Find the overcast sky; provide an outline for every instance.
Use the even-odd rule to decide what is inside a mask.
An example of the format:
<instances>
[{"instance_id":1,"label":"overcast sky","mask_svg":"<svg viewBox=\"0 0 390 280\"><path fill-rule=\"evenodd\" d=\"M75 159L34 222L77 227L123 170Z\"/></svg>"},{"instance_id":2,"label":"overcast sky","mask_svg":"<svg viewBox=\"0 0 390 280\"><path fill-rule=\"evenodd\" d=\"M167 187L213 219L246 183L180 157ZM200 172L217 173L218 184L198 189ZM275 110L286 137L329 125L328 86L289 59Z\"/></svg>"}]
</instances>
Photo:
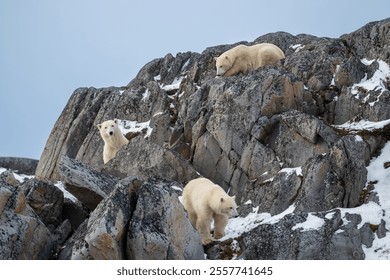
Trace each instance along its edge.
<instances>
[{"instance_id":1,"label":"overcast sky","mask_svg":"<svg viewBox=\"0 0 390 280\"><path fill-rule=\"evenodd\" d=\"M262 1L230 0L220 1L200 0L192 1L166 0L162 1L136 0L0 0L0 121L2 125L0 132L0 156L26 157L39 159L51 130L73 91L79 87L92 87L122 86L134 78L140 68L152 59L162 57L169 53L192 51L201 53L206 47L246 40L250 41L269 32L284 31L296 35L302 33L337 38L343 34L352 32L371 21L381 20L390 17L388 0L352 1L333 0L323 1L304 0L286 1Z\"/></svg>"}]
</instances>

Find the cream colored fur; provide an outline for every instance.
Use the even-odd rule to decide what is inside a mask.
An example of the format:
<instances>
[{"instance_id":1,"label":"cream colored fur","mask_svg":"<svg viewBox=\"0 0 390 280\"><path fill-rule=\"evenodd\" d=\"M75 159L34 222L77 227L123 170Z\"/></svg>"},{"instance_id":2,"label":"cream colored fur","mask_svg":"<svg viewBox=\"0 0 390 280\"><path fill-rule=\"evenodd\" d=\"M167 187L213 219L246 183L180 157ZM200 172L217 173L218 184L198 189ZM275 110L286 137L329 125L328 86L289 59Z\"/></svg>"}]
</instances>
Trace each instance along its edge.
<instances>
[{"instance_id":1,"label":"cream colored fur","mask_svg":"<svg viewBox=\"0 0 390 280\"><path fill-rule=\"evenodd\" d=\"M266 65L276 65L279 61L285 57L284 53L280 48L273 44L267 43L262 43L251 46L239 45L225 52L215 59L216 60L217 76L232 76L241 73L246 74L250 71L252 71Z\"/></svg>"},{"instance_id":2,"label":"cream colored fur","mask_svg":"<svg viewBox=\"0 0 390 280\"><path fill-rule=\"evenodd\" d=\"M231 197L218 185L205 178L199 178L190 181L185 187L183 191L183 204L188 214L190 220L192 224L200 234L202 239L202 243L205 245L209 243L213 240L210 234L211 224L212 220L214 220L214 238L218 239L224 236L224 231L228 221L229 217L236 216L238 215L237 210L237 206L235 202L235 196Z\"/></svg>"},{"instance_id":3,"label":"cream colored fur","mask_svg":"<svg viewBox=\"0 0 390 280\"><path fill-rule=\"evenodd\" d=\"M123 135L121 130L119 126L119 120L115 119L116 120L109 120L97 125L101 136L104 141L103 159L104 163L106 163L115 157L119 149L124 145L128 144L128 139Z\"/></svg>"}]
</instances>

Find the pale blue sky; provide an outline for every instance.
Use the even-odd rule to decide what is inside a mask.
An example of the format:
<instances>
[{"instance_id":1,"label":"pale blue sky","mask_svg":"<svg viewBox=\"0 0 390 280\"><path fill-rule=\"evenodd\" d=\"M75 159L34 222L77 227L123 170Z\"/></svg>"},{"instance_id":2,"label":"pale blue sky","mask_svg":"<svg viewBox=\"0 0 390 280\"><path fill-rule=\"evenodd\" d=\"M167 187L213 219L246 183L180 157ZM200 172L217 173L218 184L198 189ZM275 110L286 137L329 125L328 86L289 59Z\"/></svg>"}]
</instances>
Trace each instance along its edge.
<instances>
[{"instance_id":1,"label":"pale blue sky","mask_svg":"<svg viewBox=\"0 0 390 280\"><path fill-rule=\"evenodd\" d=\"M370 21L380 20L390 17L387 1L372 0L363 2L334 0L326 1L255 1L237 0L213 1L207 0L185 1L172 0L158 1L142 0L138 1L112 0L0 0L0 121L2 125L0 132L0 156L11 156L39 158L52 128L73 91L79 87L100 87L125 85L134 78L140 68L152 59L164 56L169 53L192 51L199 52L210 46L235 42L244 40L251 41L264 34L277 31L285 31L294 35L304 33L318 36L335 37L354 31Z\"/></svg>"}]
</instances>

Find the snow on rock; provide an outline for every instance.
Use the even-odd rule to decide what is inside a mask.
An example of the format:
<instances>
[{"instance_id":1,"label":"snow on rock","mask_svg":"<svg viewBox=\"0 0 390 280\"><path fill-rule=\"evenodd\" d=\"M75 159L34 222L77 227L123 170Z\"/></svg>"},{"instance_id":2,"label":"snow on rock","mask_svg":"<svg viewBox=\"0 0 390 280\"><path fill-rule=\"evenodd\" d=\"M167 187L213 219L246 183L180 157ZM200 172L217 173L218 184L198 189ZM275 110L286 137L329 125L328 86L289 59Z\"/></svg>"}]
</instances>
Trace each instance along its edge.
<instances>
[{"instance_id":1,"label":"snow on rock","mask_svg":"<svg viewBox=\"0 0 390 280\"><path fill-rule=\"evenodd\" d=\"M368 173L367 180L369 182L376 182L375 185L374 191L379 199L379 205L373 205L369 208L364 210L361 214L363 220L362 223L367 222L378 225L383 220L386 225L386 230L390 232L390 170L389 166L390 158L390 142L387 142L381 153L377 158L373 159L367 168ZM370 248L363 248L366 255L366 259L390 259L390 234L387 233L385 237L379 238L376 234L373 244ZM375 204L373 201L371 204Z\"/></svg>"},{"instance_id":2,"label":"snow on rock","mask_svg":"<svg viewBox=\"0 0 390 280\"><path fill-rule=\"evenodd\" d=\"M265 219L270 217L270 213L257 213L258 209L258 207L254 207L256 208L253 208L251 213L250 213L245 217L241 217L233 218L229 219L228 224L225 229L225 236L220 239L221 242L230 238L236 238L243 234L245 232L247 232L256 227Z\"/></svg>"},{"instance_id":3,"label":"snow on rock","mask_svg":"<svg viewBox=\"0 0 390 280\"><path fill-rule=\"evenodd\" d=\"M307 218L305 222L296 224L296 225L292 227L292 230L294 230L298 229L302 231L315 230L321 228L325 223L326 222L322 219L316 216L312 213L309 213Z\"/></svg>"},{"instance_id":4,"label":"snow on rock","mask_svg":"<svg viewBox=\"0 0 390 280\"><path fill-rule=\"evenodd\" d=\"M346 217L350 214L356 214L360 215L362 219L358 226L358 230L367 223L373 225L378 225L385 222L386 231L390 231L390 142L388 142L382 150L381 154L377 158L373 159L367 168L368 172L367 178L367 182L374 182L375 189L373 190L378 198L378 203L371 201L354 208L339 208L344 226L350 222ZM292 205L279 215L272 216L268 213L257 213L259 208L255 207L246 217L230 218L225 231L225 235L220 241L226 240L230 238L236 238L262 224L274 224L281 220L286 215L294 212L296 206ZM390 234L387 234L383 237L379 237L376 233L373 245L369 248L363 245L363 249L367 259L390 259ZM306 221L295 225L292 229L302 231L315 230L321 228L325 223L324 219L320 218L314 213L308 213ZM302 171L300 167L296 168L285 168L279 172L296 172L298 176ZM331 219L335 213L331 212L324 217L327 219ZM361 141L361 136L355 140ZM377 123L374 127L381 127ZM244 204L251 204L250 200ZM338 230L337 234L344 230Z\"/></svg>"},{"instance_id":5,"label":"snow on rock","mask_svg":"<svg viewBox=\"0 0 390 280\"><path fill-rule=\"evenodd\" d=\"M302 167L297 167L295 168L284 168L279 171L279 173L287 173L287 175L289 175L295 173L296 173L297 176L303 176L302 171Z\"/></svg>"},{"instance_id":6,"label":"snow on rock","mask_svg":"<svg viewBox=\"0 0 390 280\"><path fill-rule=\"evenodd\" d=\"M142 94L142 101L146 101L148 98L150 94L150 93L149 89L145 89L147 90Z\"/></svg>"},{"instance_id":7,"label":"snow on rock","mask_svg":"<svg viewBox=\"0 0 390 280\"><path fill-rule=\"evenodd\" d=\"M333 126L337 129L342 129L347 130L352 132L355 131L371 131L383 129L386 126L390 124L390 119L386 120L385 120L377 122L373 122L366 120L361 120L357 122L349 121L343 124L339 125L335 125Z\"/></svg>"},{"instance_id":8,"label":"snow on rock","mask_svg":"<svg viewBox=\"0 0 390 280\"><path fill-rule=\"evenodd\" d=\"M179 89L181 82L182 81L184 77L182 76L178 77L180 78L175 78L173 82L171 83L173 84L167 85L163 85L159 86L162 87L160 88L166 91L171 91Z\"/></svg>"},{"instance_id":9,"label":"snow on rock","mask_svg":"<svg viewBox=\"0 0 390 280\"><path fill-rule=\"evenodd\" d=\"M35 177L33 176L21 174L18 174L14 172L12 172L13 175L15 179L21 183L22 183L26 180L33 178ZM0 167L0 174L5 173L3 172L7 171L7 169Z\"/></svg>"},{"instance_id":10,"label":"snow on rock","mask_svg":"<svg viewBox=\"0 0 390 280\"><path fill-rule=\"evenodd\" d=\"M305 48L305 45L299 44L294 44L296 45L291 45L290 48L292 48L295 52L299 52L301 50Z\"/></svg>"},{"instance_id":11,"label":"snow on rock","mask_svg":"<svg viewBox=\"0 0 390 280\"><path fill-rule=\"evenodd\" d=\"M336 65L336 67L332 80L330 85L333 86L337 85L335 84L335 80L336 72L337 74L340 68L340 65L338 65L340 64Z\"/></svg>"},{"instance_id":12,"label":"snow on rock","mask_svg":"<svg viewBox=\"0 0 390 280\"><path fill-rule=\"evenodd\" d=\"M120 127L123 134L126 135L126 134L131 132L134 133L138 133L145 132L146 130L145 137L146 138L150 137L151 134L153 129L154 128L150 127L150 120L145 122L141 122L126 120L121 120L119 126Z\"/></svg>"},{"instance_id":13,"label":"snow on rock","mask_svg":"<svg viewBox=\"0 0 390 280\"><path fill-rule=\"evenodd\" d=\"M77 202L78 200L78 199L65 189L63 182L59 181L53 186L55 186L63 192L64 196L64 198L67 198L74 202Z\"/></svg>"},{"instance_id":14,"label":"snow on rock","mask_svg":"<svg viewBox=\"0 0 390 280\"><path fill-rule=\"evenodd\" d=\"M351 92L358 100L360 97L360 90L358 89L363 89L367 91L380 91L382 95L387 90L386 86L387 80L390 76L390 66L385 62L381 60L376 60L380 66L378 68L370 79L367 79L367 73L365 76L359 83L352 86ZM362 59L361 62L366 65L371 65L375 60ZM365 102L369 100L370 94L368 94L363 101ZM379 95L376 101L368 103L372 106L378 101Z\"/></svg>"},{"instance_id":15,"label":"snow on rock","mask_svg":"<svg viewBox=\"0 0 390 280\"><path fill-rule=\"evenodd\" d=\"M272 224L276 223L288 214L292 213L295 209L295 205L291 205L291 206L281 213L273 216L269 213L257 213L259 208L259 207L253 208L251 213L250 213L245 217L241 217L233 218L229 219L228 224L225 229L225 236L220 239L221 242L230 238L236 238L240 236L245 232L248 232L256 227L261 224Z\"/></svg>"}]
</instances>

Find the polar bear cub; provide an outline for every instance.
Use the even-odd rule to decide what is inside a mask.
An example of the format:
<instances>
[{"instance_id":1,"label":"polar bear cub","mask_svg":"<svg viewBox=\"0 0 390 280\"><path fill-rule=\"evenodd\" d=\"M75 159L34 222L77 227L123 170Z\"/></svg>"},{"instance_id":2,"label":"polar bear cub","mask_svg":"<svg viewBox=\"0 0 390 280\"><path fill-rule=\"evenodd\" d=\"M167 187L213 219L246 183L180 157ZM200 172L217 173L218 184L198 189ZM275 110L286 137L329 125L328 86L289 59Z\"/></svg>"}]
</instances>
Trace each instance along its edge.
<instances>
[{"instance_id":1,"label":"polar bear cub","mask_svg":"<svg viewBox=\"0 0 390 280\"><path fill-rule=\"evenodd\" d=\"M224 236L224 231L228 221L229 217L237 216L237 206L235 202L235 196L231 197L218 185L205 178L198 178L193 180L192 180L184 187L183 194L183 204L188 214L191 223L201 236L203 245L209 244L212 240L210 233L211 222L214 220L214 238L218 239Z\"/></svg>"},{"instance_id":2,"label":"polar bear cub","mask_svg":"<svg viewBox=\"0 0 390 280\"><path fill-rule=\"evenodd\" d=\"M232 76L241 73L246 74L250 71L252 71L266 65L276 65L281 59L285 58L283 51L277 46L273 44L267 43L262 43L251 46L239 45L225 52L218 57L215 58L216 64L217 76Z\"/></svg>"},{"instance_id":3,"label":"polar bear cub","mask_svg":"<svg viewBox=\"0 0 390 280\"><path fill-rule=\"evenodd\" d=\"M118 118L113 120L108 120L102 123L97 125L101 136L104 141L103 160L105 164L110 160L115 157L119 149L124 145L128 144L128 140L123 134L119 126L119 122Z\"/></svg>"}]
</instances>

